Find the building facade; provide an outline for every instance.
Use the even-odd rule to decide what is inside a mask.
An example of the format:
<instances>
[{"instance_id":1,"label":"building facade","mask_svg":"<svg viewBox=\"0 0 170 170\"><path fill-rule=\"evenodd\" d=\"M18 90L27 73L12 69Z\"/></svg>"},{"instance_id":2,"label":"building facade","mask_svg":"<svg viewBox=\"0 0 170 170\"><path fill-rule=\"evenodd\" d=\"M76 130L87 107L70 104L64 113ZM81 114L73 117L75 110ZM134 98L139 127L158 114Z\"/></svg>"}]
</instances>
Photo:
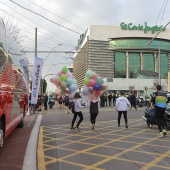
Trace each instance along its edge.
<instances>
[{"instance_id":1,"label":"building facade","mask_svg":"<svg viewBox=\"0 0 170 170\"><path fill-rule=\"evenodd\" d=\"M155 86L160 83L163 87L166 92L168 89L168 72L170 69L170 29L163 29L162 31L163 26L148 26L147 22L142 25L134 25L131 23L126 23L122 22L119 26L108 26L90 25L86 32L80 36L76 50L75 57L73 62L74 68L74 77L77 79L80 90L83 86L83 83L86 71L90 69L96 73L107 81L109 85L109 90L116 90L118 91L123 90L128 91L132 89L136 89L139 93L143 93L146 88L148 89L155 90ZM161 30L162 30L160 34L148 45L149 41Z\"/></svg>"}]
</instances>

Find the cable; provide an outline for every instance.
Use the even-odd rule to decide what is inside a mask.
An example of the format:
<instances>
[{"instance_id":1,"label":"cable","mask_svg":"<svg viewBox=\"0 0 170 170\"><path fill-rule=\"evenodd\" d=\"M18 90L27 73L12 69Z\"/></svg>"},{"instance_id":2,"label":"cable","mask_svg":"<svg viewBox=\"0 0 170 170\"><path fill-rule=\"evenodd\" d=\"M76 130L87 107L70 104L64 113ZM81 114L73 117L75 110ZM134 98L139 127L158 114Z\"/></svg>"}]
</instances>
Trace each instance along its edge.
<instances>
[{"instance_id":1,"label":"cable","mask_svg":"<svg viewBox=\"0 0 170 170\"><path fill-rule=\"evenodd\" d=\"M52 14L65 21L80 29L84 31L86 31L84 29L74 24L59 16L44 8L33 2L29 0L26 1L28 1L35 5L48 12Z\"/></svg>"},{"instance_id":2,"label":"cable","mask_svg":"<svg viewBox=\"0 0 170 170\"><path fill-rule=\"evenodd\" d=\"M35 12L20 5L12 0L8 0L15 4L24 9L37 15L53 23L54 24L55 24L68 30L78 34L80 35L81 34L71 29L66 27L51 20L47 18L42 15L39 14Z\"/></svg>"},{"instance_id":3,"label":"cable","mask_svg":"<svg viewBox=\"0 0 170 170\"><path fill-rule=\"evenodd\" d=\"M17 11L7 5L0 1L0 3L2 3L3 4L17 13L26 18L30 21L39 26L48 32L52 34L65 41L66 43L67 41L70 45L71 43L58 36L58 35L44 28L40 25L30 19ZM17 18L8 13L2 9L0 9L1 10L5 13L6 13L16 19L28 26L34 29L35 29L35 28L29 25ZM72 48L76 47L73 45L71 46L66 44L62 42L62 45L63 44L69 47L74 47ZM38 30L38 32L43 33L43 34L48 36L49 37L46 33L43 32ZM61 43L61 42L57 41L60 43Z\"/></svg>"},{"instance_id":4,"label":"cable","mask_svg":"<svg viewBox=\"0 0 170 170\"><path fill-rule=\"evenodd\" d=\"M162 21L166 8L168 0L167 0L165 6L162 17L160 23L161 26Z\"/></svg>"}]
</instances>

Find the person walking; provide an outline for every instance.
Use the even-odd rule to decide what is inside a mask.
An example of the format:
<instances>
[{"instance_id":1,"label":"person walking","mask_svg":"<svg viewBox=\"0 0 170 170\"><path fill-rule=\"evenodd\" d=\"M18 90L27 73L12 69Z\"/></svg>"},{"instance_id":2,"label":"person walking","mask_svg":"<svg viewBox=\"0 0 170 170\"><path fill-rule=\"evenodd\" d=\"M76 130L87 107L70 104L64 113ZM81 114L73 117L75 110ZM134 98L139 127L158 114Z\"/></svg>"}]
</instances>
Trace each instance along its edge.
<instances>
[{"instance_id":1,"label":"person walking","mask_svg":"<svg viewBox=\"0 0 170 170\"><path fill-rule=\"evenodd\" d=\"M67 94L65 96L65 100L64 98L65 102L65 106L66 114L70 113L69 112L69 98Z\"/></svg>"},{"instance_id":2,"label":"person walking","mask_svg":"<svg viewBox=\"0 0 170 170\"><path fill-rule=\"evenodd\" d=\"M43 100L44 106L44 110L45 110L49 109L47 108L48 98L47 93L44 93Z\"/></svg>"},{"instance_id":3,"label":"person walking","mask_svg":"<svg viewBox=\"0 0 170 170\"><path fill-rule=\"evenodd\" d=\"M124 96L126 94L123 92L119 93L121 94L121 96L117 98L116 103L116 108L118 112L118 127L120 126L120 122L122 113L123 113L125 122L125 127L128 128L128 124L127 113L128 107L131 107L131 105L127 98Z\"/></svg>"},{"instance_id":4,"label":"person walking","mask_svg":"<svg viewBox=\"0 0 170 170\"><path fill-rule=\"evenodd\" d=\"M74 96L73 103L74 101L74 113L72 114L74 114L71 125L71 129L78 129L79 131L79 126L80 124L83 120L83 115L81 109L85 107L86 106L83 106L81 105L80 96L79 92L76 92ZM74 127L74 124L77 118L78 115L79 117L79 121L77 123L76 127Z\"/></svg>"},{"instance_id":5,"label":"person walking","mask_svg":"<svg viewBox=\"0 0 170 170\"><path fill-rule=\"evenodd\" d=\"M92 129L93 131L95 126L97 115L98 117L99 109L99 100L97 96L94 100L90 101L90 108L89 106L90 110L90 120L92 125Z\"/></svg>"},{"instance_id":6,"label":"person walking","mask_svg":"<svg viewBox=\"0 0 170 170\"><path fill-rule=\"evenodd\" d=\"M113 97L111 93L108 95L109 105L110 106L111 106L111 102Z\"/></svg>"},{"instance_id":7,"label":"person walking","mask_svg":"<svg viewBox=\"0 0 170 170\"><path fill-rule=\"evenodd\" d=\"M133 93L130 98L131 106L130 111L132 108L133 106L137 112L136 101L136 97L135 93Z\"/></svg>"},{"instance_id":8,"label":"person walking","mask_svg":"<svg viewBox=\"0 0 170 170\"><path fill-rule=\"evenodd\" d=\"M166 104L167 98L166 100L166 95L160 90L162 90L162 86L161 85L157 85L156 88L157 92L155 92L155 98L153 98L153 104L155 107L157 122L158 127L160 134L160 136L161 138L165 136L166 134L166 132L164 122L164 116Z\"/></svg>"}]
</instances>

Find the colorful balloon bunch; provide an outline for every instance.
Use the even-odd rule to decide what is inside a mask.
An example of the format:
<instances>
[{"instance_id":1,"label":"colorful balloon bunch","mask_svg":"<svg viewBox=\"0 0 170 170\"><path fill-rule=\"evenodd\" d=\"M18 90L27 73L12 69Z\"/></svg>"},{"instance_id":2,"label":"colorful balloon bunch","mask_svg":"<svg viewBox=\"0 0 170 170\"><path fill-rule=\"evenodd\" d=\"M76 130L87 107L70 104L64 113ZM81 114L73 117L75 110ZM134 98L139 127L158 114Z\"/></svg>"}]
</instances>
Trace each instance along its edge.
<instances>
[{"instance_id":1,"label":"colorful balloon bunch","mask_svg":"<svg viewBox=\"0 0 170 170\"><path fill-rule=\"evenodd\" d=\"M107 83L106 82L105 83L103 79L94 72L90 70L88 70L85 75L84 84L83 91L82 91L84 95L88 97L89 100L93 100L97 95L99 97L108 87Z\"/></svg>"},{"instance_id":2,"label":"colorful balloon bunch","mask_svg":"<svg viewBox=\"0 0 170 170\"><path fill-rule=\"evenodd\" d=\"M59 71L56 77L50 79L51 82L59 88L62 90L60 91L67 93L70 98L73 98L75 93L76 92L78 88L77 84L77 80L73 77L71 72L68 70L67 66L65 66L62 68L63 69Z\"/></svg>"}]
</instances>

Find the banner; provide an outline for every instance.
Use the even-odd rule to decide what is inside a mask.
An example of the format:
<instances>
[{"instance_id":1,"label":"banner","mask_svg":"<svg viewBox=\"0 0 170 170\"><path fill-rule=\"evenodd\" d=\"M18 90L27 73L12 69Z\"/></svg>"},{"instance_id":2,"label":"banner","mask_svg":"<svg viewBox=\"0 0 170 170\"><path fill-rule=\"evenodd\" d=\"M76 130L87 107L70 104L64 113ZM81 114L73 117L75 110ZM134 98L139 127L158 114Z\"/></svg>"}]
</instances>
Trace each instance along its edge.
<instances>
[{"instance_id":1,"label":"banner","mask_svg":"<svg viewBox=\"0 0 170 170\"><path fill-rule=\"evenodd\" d=\"M40 84L41 75L43 63L43 59L39 58L35 58L34 63L34 70L32 82L32 91L31 100L31 104L37 104L38 95Z\"/></svg>"},{"instance_id":2,"label":"banner","mask_svg":"<svg viewBox=\"0 0 170 170\"><path fill-rule=\"evenodd\" d=\"M29 72L28 65L25 59L23 59L19 61L22 68L23 68L24 76L26 82L26 86L29 94Z\"/></svg>"}]
</instances>

